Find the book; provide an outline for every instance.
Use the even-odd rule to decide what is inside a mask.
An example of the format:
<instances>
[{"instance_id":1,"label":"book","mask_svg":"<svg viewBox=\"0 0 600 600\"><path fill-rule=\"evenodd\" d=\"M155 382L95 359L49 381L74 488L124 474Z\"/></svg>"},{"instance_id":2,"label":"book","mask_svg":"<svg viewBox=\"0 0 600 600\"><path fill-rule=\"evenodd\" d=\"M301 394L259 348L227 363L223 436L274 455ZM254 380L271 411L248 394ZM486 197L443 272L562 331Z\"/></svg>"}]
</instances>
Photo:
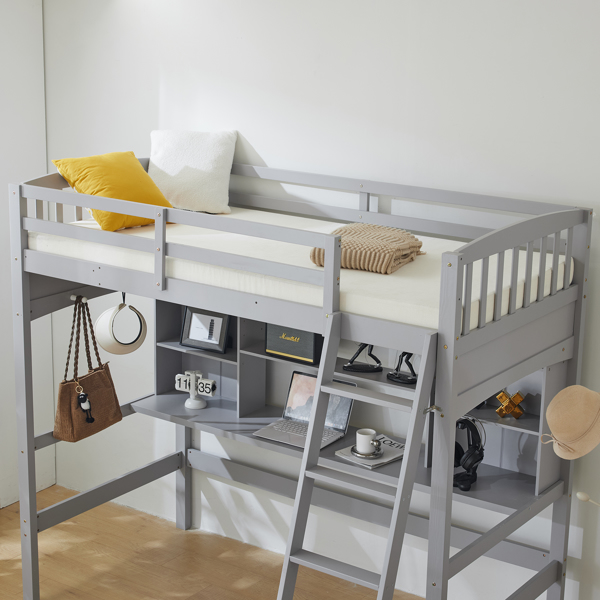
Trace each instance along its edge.
<instances>
[{"instance_id":1,"label":"book","mask_svg":"<svg viewBox=\"0 0 600 600\"><path fill-rule=\"evenodd\" d=\"M392 439L381 433L375 438L381 442L381 447L384 453L379 458L371 459L365 459L355 456L351 453L351 449L354 445L349 446L343 449L336 451L336 456L367 468L372 469L385 465L402 458L404 453L405 444Z\"/></svg>"}]
</instances>

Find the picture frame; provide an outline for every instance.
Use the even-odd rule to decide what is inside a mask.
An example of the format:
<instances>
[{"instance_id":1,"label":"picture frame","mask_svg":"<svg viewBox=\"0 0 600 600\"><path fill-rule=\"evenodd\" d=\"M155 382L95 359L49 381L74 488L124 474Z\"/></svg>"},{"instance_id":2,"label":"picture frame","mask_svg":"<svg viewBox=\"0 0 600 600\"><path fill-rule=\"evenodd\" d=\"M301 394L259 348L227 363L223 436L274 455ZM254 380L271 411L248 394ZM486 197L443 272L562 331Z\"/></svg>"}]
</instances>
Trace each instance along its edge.
<instances>
[{"instance_id":1,"label":"picture frame","mask_svg":"<svg viewBox=\"0 0 600 600\"><path fill-rule=\"evenodd\" d=\"M231 317L225 314L203 310L191 307L186 307L183 322L180 339L180 344L184 346L212 352L220 353L224 354L227 349L229 328Z\"/></svg>"}]
</instances>

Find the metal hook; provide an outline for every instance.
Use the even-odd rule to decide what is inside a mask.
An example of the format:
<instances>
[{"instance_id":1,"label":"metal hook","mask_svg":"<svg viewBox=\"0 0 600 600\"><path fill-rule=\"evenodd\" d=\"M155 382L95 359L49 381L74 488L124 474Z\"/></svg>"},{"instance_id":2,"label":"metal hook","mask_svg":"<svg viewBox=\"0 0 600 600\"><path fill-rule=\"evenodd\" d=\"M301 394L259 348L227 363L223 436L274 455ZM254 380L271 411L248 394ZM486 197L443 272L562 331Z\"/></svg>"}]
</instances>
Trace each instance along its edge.
<instances>
[{"instance_id":1,"label":"metal hook","mask_svg":"<svg viewBox=\"0 0 600 600\"><path fill-rule=\"evenodd\" d=\"M440 412L442 417L444 416L442 412L443 409L440 407L436 405L433 405L429 407L425 409L424 408L423 414L425 415L433 411L438 411Z\"/></svg>"}]
</instances>

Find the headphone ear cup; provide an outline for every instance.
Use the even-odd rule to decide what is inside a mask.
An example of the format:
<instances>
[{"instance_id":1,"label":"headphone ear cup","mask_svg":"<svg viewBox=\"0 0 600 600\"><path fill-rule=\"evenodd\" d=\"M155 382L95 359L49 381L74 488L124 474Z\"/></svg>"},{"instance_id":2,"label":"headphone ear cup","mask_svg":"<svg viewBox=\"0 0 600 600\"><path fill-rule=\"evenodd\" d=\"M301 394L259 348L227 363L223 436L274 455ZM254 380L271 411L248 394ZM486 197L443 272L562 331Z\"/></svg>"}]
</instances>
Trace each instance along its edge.
<instances>
[{"instance_id":1,"label":"headphone ear cup","mask_svg":"<svg viewBox=\"0 0 600 600\"><path fill-rule=\"evenodd\" d=\"M471 470L480 464L483 459L483 454L482 450L477 447L470 447L464 454L460 462L460 466L461 466L467 471Z\"/></svg>"},{"instance_id":2,"label":"headphone ear cup","mask_svg":"<svg viewBox=\"0 0 600 600\"><path fill-rule=\"evenodd\" d=\"M465 454L465 452L460 443L456 442L455 443L455 447L454 466L455 468L461 466L463 458Z\"/></svg>"}]
</instances>

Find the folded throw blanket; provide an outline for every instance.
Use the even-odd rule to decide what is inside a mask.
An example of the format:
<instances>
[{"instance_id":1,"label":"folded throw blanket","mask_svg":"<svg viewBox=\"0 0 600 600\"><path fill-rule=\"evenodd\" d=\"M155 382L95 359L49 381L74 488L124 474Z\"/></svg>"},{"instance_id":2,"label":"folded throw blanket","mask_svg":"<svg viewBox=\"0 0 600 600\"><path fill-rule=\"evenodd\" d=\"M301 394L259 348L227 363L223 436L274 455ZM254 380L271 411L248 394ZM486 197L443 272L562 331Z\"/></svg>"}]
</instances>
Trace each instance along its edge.
<instances>
[{"instance_id":1,"label":"folded throw blanket","mask_svg":"<svg viewBox=\"0 0 600 600\"><path fill-rule=\"evenodd\" d=\"M384 274L391 274L406 264L414 260L416 256L426 253L420 251L423 243L409 232L399 229L372 224L354 223L340 227L331 233L341 236L341 268L361 270ZM325 252L323 248L312 248L310 256L312 262L318 266L324 266Z\"/></svg>"}]
</instances>

